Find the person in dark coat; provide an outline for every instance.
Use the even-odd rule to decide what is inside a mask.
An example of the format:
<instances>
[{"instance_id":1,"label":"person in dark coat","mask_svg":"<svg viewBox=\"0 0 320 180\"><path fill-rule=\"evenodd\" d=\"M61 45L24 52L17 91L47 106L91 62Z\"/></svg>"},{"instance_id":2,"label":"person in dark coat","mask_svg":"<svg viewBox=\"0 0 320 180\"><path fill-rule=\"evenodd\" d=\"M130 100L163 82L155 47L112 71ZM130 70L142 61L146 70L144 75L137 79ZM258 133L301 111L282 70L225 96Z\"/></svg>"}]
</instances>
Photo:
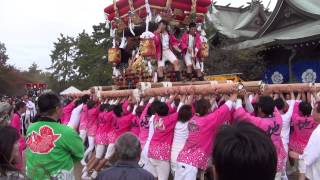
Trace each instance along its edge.
<instances>
[{"instance_id":1,"label":"person in dark coat","mask_svg":"<svg viewBox=\"0 0 320 180\"><path fill-rule=\"evenodd\" d=\"M152 174L145 170L141 168L138 164L140 157L141 151L141 147L140 143L138 139L134 134L130 133L125 133L119 137L115 144L115 157L117 160L115 164L109 168L99 173L97 180L155 180Z\"/></svg>"}]
</instances>

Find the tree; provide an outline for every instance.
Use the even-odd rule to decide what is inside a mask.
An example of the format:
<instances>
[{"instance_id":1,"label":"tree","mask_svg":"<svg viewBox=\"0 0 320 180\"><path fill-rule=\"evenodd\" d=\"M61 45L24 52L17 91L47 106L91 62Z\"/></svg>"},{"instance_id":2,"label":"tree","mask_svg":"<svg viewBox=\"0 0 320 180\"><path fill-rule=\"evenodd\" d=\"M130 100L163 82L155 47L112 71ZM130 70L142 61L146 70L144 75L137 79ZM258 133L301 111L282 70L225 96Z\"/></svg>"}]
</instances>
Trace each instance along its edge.
<instances>
[{"instance_id":1,"label":"tree","mask_svg":"<svg viewBox=\"0 0 320 180\"><path fill-rule=\"evenodd\" d=\"M54 49L51 54L52 63L51 70L53 70L53 76L52 78L57 80L60 84L60 90L69 86L72 85L76 86L81 89L86 89L91 86L98 85L109 85L111 82L112 67L106 62L106 54L107 50L111 45L109 34L109 30L106 28L104 23L99 23L101 24L93 26L93 31L91 35L84 31L79 34L76 38L65 36L61 34L59 38L58 37L58 42L54 43Z\"/></svg>"},{"instance_id":2,"label":"tree","mask_svg":"<svg viewBox=\"0 0 320 180\"><path fill-rule=\"evenodd\" d=\"M60 81L66 81L73 78L75 76L76 72L76 68L73 63L74 57L76 52L76 48L74 40L74 38L67 36L66 37L62 34L60 34L60 38L58 38L58 42L54 44L54 50L52 51L50 56L52 61L52 66L48 69L50 69L54 70L53 75L56 78Z\"/></svg>"},{"instance_id":3,"label":"tree","mask_svg":"<svg viewBox=\"0 0 320 180\"><path fill-rule=\"evenodd\" d=\"M52 64L50 68L48 69L53 70L52 74L52 78L56 79L59 83L59 87L55 90L59 91L67 87L69 83L69 82L73 80L77 74L76 73L77 68L74 64L74 60L76 51L76 48L74 38L60 34L60 37L58 38L58 42L54 43L54 49L51 53L50 57L51 57Z\"/></svg>"},{"instance_id":4,"label":"tree","mask_svg":"<svg viewBox=\"0 0 320 180\"><path fill-rule=\"evenodd\" d=\"M6 53L6 49L5 44L0 42L0 65L1 67L6 65L6 63L9 58L7 54Z\"/></svg>"},{"instance_id":5,"label":"tree","mask_svg":"<svg viewBox=\"0 0 320 180\"><path fill-rule=\"evenodd\" d=\"M245 80L257 80L261 79L263 72L265 71L266 65L260 52L264 49L262 48L252 48L243 50L233 49L226 49L210 47L210 55L208 59L205 63L206 71L210 74L221 74L238 73L242 73L241 77Z\"/></svg>"},{"instance_id":6,"label":"tree","mask_svg":"<svg viewBox=\"0 0 320 180\"><path fill-rule=\"evenodd\" d=\"M83 32L78 35L76 42L77 42L78 51L75 60L75 62L79 68L78 71L80 79L86 79L86 83L87 87L95 85L106 85L110 84L111 80L111 67L104 58L106 54L107 45L107 41L103 38L95 36L91 36L84 32Z\"/></svg>"},{"instance_id":7,"label":"tree","mask_svg":"<svg viewBox=\"0 0 320 180\"><path fill-rule=\"evenodd\" d=\"M40 74L41 72L41 71L38 66L34 61L28 69L28 72L34 74Z\"/></svg>"},{"instance_id":8,"label":"tree","mask_svg":"<svg viewBox=\"0 0 320 180\"><path fill-rule=\"evenodd\" d=\"M26 83L43 82L47 83L50 87L55 87L57 82L52 79L50 79L51 75L51 73L47 72L43 72L41 71L36 63L32 63L32 64L28 69L27 71L22 71L11 65L7 64L7 60L10 59L6 53L5 43L0 43L0 85L1 83L0 90L0 95L6 94L11 96L22 95L26 93L26 91L24 87Z\"/></svg>"}]
</instances>

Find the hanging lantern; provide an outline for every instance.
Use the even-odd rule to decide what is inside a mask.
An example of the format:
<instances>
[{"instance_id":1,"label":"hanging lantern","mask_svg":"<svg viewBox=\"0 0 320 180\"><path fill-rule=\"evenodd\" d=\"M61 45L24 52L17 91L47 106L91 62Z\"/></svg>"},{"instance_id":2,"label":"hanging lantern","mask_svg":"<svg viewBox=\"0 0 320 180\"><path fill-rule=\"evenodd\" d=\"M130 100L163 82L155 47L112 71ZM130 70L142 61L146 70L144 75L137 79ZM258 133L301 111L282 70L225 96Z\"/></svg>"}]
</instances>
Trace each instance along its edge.
<instances>
[{"instance_id":1,"label":"hanging lantern","mask_svg":"<svg viewBox=\"0 0 320 180\"><path fill-rule=\"evenodd\" d=\"M144 38L146 39L141 39L140 42L140 52L143 57L154 57L156 54L156 48L155 44L154 39L150 38Z\"/></svg>"},{"instance_id":2,"label":"hanging lantern","mask_svg":"<svg viewBox=\"0 0 320 180\"><path fill-rule=\"evenodd\" d=\"M109 48L108 51L108 62L111 64L119 64L121 61L121 50L118 48Z\"/></svg>"},{"instance_id":3,"label":"hanging lantern","mask_svg":"<svg viewBox=\"0 0 320 180\"><path fill-rule=\"evenodd\" d=\"M209 46L207 42L202 42L201 48L199 52L199 57L201 58L205 58L209 57Z\"/></svg>"}]
</instances>

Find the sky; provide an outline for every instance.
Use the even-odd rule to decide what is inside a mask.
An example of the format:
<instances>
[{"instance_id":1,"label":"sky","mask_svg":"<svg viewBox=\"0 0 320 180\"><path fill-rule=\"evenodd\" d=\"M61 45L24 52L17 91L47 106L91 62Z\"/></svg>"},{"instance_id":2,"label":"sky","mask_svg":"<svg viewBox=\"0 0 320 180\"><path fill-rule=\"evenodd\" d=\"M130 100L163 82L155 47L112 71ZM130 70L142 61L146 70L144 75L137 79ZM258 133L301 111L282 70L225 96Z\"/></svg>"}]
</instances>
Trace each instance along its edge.
<instances>
[{"instance_id":1,"label":"sky","mask_svg":"<svg viewBox=\"0 0 320 180\"><path fill-rule=\"evenodd\" d=\"M33 62L37 63L42 70L50 67L51 63L50 54L53 49L53 42L56 42L60 33L71 36L75 36L83 30L88 32L92 32L92 25L94 25L104 21L104 16L103 9L112 3L112 0L0 0L0 42L5 43L7 49L7 53L10 58L8 62L20 69L26 70ZM250 0L217 0L217 5L226 5L231 3L231 6L238 7ZM272 9L275 5L277 0L271 0L270 8ZM270 0L263 0L266 7Z\"/></svg>"}]
</instances>

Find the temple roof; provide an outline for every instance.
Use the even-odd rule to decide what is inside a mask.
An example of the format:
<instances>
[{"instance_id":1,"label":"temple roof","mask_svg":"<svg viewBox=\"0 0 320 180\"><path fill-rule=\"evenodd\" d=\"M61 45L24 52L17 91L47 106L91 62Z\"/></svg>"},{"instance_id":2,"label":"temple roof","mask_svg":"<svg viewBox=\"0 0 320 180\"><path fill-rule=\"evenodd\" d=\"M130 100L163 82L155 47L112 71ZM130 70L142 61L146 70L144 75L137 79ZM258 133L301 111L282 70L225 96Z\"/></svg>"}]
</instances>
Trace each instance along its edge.
<instances>
[{"instance_id":1,"label":"temple roof","mask_svg":"<svg viewBox=\"0 0 320 180\"><path fill-rule=\"evenodd\" d=\"M278 0L276 7L267 21L255 36L255 39L249 40L243 42L232 46L234 48L238 48L242 49L247 48L263 45L284 44L289 44L303 42L312 40L312 38L320 38L320 0Z\"/></svg>"},{"instance_id":2,"label":"temple roof","mask_svg":"<svg viewBox=\"0 0 320 180\"><path fill-rule=\"evenodd\" d=\"M302 24L293 29L289 27L275 31L260 38L252 40L248 40L233 46L231 47L242 49L259 46L262 45L287 44L298 43L304 41L308 41L312 40L316 38L320 38L320 21L314 21L316 22Z\"/></svg>"},{"instance_id":3,"label":"temple roof","mask_svg":"<svg viewBox=\"0 0 320 180\"><path fill-rule=\"evenodd\" d=\"M316 15L318 15L319 17L320 13L320 1L318 0L291 0L287 2L290 3L291 3L296 7L300 9L305 12Z\"/></svg>"},{"instance_id":4,"label":"temple roof","mask_svg":"<svg viewBox=\"0 0 320 180\"><path fill-rule=\"evenodd\" d=\"M238 8L226 6L222 6L214 5L212 7L212 12L207 14L209 21L213 23L214 27L222 34L230 38L249 37L247 38L254 37L255 35L267 19L267 14L264 10L263 4L258 3L256 4L252 4L244 8L240 7Z\"/></svg>"}]
</instances>

